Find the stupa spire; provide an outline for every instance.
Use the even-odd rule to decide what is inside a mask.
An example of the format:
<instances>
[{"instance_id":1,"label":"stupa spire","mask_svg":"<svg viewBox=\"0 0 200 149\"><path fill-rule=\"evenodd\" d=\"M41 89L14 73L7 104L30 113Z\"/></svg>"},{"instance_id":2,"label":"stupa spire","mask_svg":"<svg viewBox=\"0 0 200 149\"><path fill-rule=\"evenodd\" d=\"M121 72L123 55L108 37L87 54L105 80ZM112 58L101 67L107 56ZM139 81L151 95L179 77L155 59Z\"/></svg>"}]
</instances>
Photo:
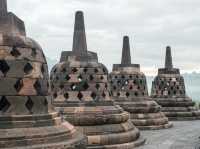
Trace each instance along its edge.
<instances>
[{"instance_id":1,"label":"stupa spire","mask_svg":"<svg viewBox=\"0 0 200 149\"><path fill-rule=\"evenodd\" d=\"M123 40L123 44L122 55L121 64L126 64L124 65L131 64L131 57L130 50L129 37L128 36L124 36Z\"/></svg>"},{"instance_id":2,"label":"stupa spire","mask_svg":"<svg viewBox=\"0 0 200 149\"><path fill-rule=\"evenodd\" d=\"M73 40L73 47L72 51L77 54L80 55L85 55L87 52L87 45L86 38L85 29L84 20L84 16L82 11L77 11L75 17L74 35Z\"/></svg>"},{"instance_id":3,"label":"stupa spire","mask_svg":"<svg viewBox=\"0 0 200 149\"><path fill-rule=\"evenodd\" d=\"M169 46L166 47L166 51L165 64L165 68L172 69L173 67L172 58L171 51L171 47Z\"/></svg>"},{"instance_id":4,"label":"stupa spire","mask_svg":"<svg viewBox=\"0 0 200 149\"><path fill-rule=\"evenodd\" d=\"M7 13L7 0L0 0L0 16L5 16Z\"/></svg>"}]
</instances>

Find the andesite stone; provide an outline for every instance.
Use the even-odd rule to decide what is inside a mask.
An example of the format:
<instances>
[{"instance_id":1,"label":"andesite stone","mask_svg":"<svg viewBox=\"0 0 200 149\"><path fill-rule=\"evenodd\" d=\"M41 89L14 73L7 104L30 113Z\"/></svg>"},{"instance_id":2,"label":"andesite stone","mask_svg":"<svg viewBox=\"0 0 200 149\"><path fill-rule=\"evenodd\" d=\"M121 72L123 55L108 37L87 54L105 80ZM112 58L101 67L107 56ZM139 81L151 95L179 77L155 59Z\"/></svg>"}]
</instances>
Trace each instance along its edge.
<instances>
[{"instance_id":1,"label":"andesite stone","mask_svg":"<svg viewBox=\"0 0 200 149\"><path fill-rule=\"evenodd\" d=\"M53 102L56 108L63 116L63 118L75 125L77 129L81 131L88 136L88 149L132 149L136 146L143 144L145 140L141 137L138 129L133 125L129 119L129 114L120 107L114 104L113 100L111 99L108 80L108 70L103 64L99 63L97 58L97 54L87 50L84 23L83 12L77 11L75 19L75 25L73 49L72 51L68 51L62 52L61 57L60 63L54 66L51 72L51 86L53 93L54 98Z\"/></svg>"},{"instance_id":2,"label":"andesite stone","mask_svg":"<svg viewBox=\"0 0 200 149\"><path fill-rule=\"evenodd\" d=\"M83 149L86 147L87 139L81 134L77 132L74 126L67 122L62 120L53 108L51 104L51 98L49 95L49 81L48 70L46 60L42 50L38 43L33 40L33 39L26 37L24 22L12 13L7 11L7 0L0 0L0 148L9 149L79 149Z\"/></svg>"},{"instance_id":3,"label":"andesite stone","mask_svg":"<svg viewBox=\"0 0 200 149\"><path fill-rule=\"evenodd\" d=\"M185 86L184 79L182 75L180 74L180 70L176 68L173 68L172 57L171 52L171 48L168 46L166 49L165 68L162 68L158 69L158 75L157 75L152 83L151 97L155 100L162 106L162 110L170 120L191 120L200 119L200 113L199 109L195 106L195 102L193 102L191 98L187 96Z\"/></svg>"},{"instance_id":4,"label":"andesite stone","mask_svg":"<svg viewBox=\"0 0 200 149\"><path fill-rule=\"evenodd\" d=\"M113 66L113 70L110 74L109 77L109 81L111 86L112 94L116 103L117 104L124 108L124 110L128 111L130 113L133 124L140 129L146 130L153 129L158 129L169 128L173 125L172 124L168 122L168 118L161 112L161 108L153 99L148 96L148 92L146 78L144 74L140 70L140 65L138 64L131 64L131 57L130 52L129 37L125 35L123 42L122 59L121 64L114 64Z\"/></svg>"}]
</instances>

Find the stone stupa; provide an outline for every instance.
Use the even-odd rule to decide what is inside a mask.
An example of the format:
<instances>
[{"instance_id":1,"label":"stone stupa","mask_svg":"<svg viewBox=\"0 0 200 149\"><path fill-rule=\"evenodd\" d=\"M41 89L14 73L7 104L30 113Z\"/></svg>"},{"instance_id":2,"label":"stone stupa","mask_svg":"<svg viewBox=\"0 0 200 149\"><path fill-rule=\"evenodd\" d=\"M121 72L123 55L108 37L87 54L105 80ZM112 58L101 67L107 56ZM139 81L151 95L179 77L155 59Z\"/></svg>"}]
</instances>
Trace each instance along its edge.
<instances>
[{"instance_id":1,"label":"stone stupa","mask_svg":"<svg viewBox=\"0 0 200 149\"><path fill-rule=\"evenodd\" d=\"M155 100L162 106L162 110L170 120L189 120L200 119L200 113L199 109L195 106L195 102L193 102L191 98L188 97L186 93L184 80L183 76L180 75L180 70L176 68L173 68L172 58L171 53L171 49L172 48L168 47L166 49L165 68L162 68L158 70L158 75L157 75L152 83L152 88L151 95L154 100Z\"/></svg>"},{"instance_id":2,"label":"stone stupa","mask_svg":"<svg viewBox=\"0 0 200 149\"><path fill-rule=\"evenodd\" d=\"M146 79L145 75L140 70L140 65L138 64L132 64L131 62L131 58L129 41L129 37L125 36L123 40L123 46L121 64L114 64L113 66L113 70L110 74L109 76L109 80L111 87L112 94L117 105L120 105L124 110L129 112L131 116L131 119L134 125L140 129L144 130L159 129L168 128L172 126L172 124L168 122L168 118L161 112L161 107L154 101L148 96L148 91Z\"/></svg>"},{"instance_id":3,"label":"stone stupa","mask_svg":"<svg viewBox=\"0 0 200 149\"><path fill-rule=\"evenodd\" d=\"M0 0L0 148L3 149L84 149L86 146L86 137L78 133L72 125L67 122L63 122L61 118L53 109L51 103L51 99L48 95L49 78L47 64L42 50L38 43L30 38L26 37L24 22L11 12L7 12L7 0Z\"/></svg>"},{"instance_id":4,"label":"stone stupa","mask_svg":"<svg viewBox=\"0 0 200 149\"><path fill-rule=\"evenodd\" d=\"M54 66L51 72L51 87L53 91L54 100L53 102L56 108L63 116L67 120L76 126L77 129L82 132L88 136L88 149L131 149L144 143L144 139L141 138L139 130L133 125L129 119L129 114L120 107L115 105L110 97L110 94L108 80L108 72L106 67L102 64L98 62L97 54L93 52L88 51L87 48L84 21L83 12L80 11L76 12L74 34L72 51L66 51L62 52L60 62Z\"/></svg>"}]
</instances>

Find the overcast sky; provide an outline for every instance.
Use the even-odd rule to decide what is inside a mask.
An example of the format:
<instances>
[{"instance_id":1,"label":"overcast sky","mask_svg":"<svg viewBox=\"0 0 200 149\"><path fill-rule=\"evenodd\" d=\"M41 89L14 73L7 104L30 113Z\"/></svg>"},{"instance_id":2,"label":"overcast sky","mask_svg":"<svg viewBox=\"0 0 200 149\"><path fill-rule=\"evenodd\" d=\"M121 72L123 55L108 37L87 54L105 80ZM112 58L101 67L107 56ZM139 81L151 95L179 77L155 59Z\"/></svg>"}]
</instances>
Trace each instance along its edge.
<instances>
[{"instance_id":1,"label":"overcast sky","mask_svg":"<svg viewBox=\"0 0 200 149\"><path fill-rule=\"evenodd\" d=\"M39 42L43 48L46 56L50 58L58 61L61 51L66 50L68 51L72 49L72 42L74 19L75 11L80 10L84 11L88 48L91 51L97 52L99 57L99 61L103 63L111 70L113 63L120 63L121 56L122 42L123 35L128 35L130 39L132 58L132 63L140 63L142 70L148 74L156 73L158 67L162 67L164 64L165 48L169 44L172 48L173 58L175 67L181 68L182 72L200 71L200 65L199 61L200 57L200 0L115 0L8 0L8 5L9 11L11 11L24 20L28 36L33 38Z\"/></svg>"}]
</instances>

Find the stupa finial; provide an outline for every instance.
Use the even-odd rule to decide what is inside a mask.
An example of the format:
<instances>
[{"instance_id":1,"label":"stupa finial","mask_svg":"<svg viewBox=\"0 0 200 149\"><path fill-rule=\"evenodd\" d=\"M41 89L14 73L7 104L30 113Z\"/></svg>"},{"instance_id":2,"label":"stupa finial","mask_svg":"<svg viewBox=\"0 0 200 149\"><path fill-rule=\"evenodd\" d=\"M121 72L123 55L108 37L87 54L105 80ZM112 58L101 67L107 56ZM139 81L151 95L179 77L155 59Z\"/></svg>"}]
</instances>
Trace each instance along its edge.
<instances>
[{"instance_id":1,"label":"stupa finial","mask_svg":"<svg viewBox=\"0 0 200 149\"><path fill-rule=\"evenodd\" d=\"M7 13L7 0L0 0L0 16L5 16Z\"/></svg>"},{"instance_id":2,"label":"stupa finial","mask_svg":"<svg viewBox=\"0 0 200 149\"><path fill-rule=\"evenodd\" d=\"M166 51L165 64L165 68L172 69L173 67L172 58L171 51L171 47L169 46L166 47Z\"/></svg>"},{"instance_id":3,"label":"stupa finial","mask_svg":"<svg viewBox=\"0 0 200 149\"><path fill-rule=\"evenodd\" d=\"M24 22L13 13L11 12L8 13L7 6L7 0L0 0L0 34L12 35L17 36L19 35L26 36L26 34Z\"/></svg>"},{"instance_id":4,"label":"stupa finial","mask_svg":"<svg viewBox=\"0 0 200 149\"><path fill-rule=\"evenodd\" d=\"M77 11L75 17L74 35L73 40L73 47L72 51L77 54L79 55L83 55L87 53L87 45L86 38L85 29L84 20L84 16L82 11Z\"/></svg>"},{"instance_id":5,"label":"stupa finial","mask_svg":"<svg viewBox=\"0 0 200 149\"><path fill-rule=\"evenodd\" d=\"M121 64L126 64L124 65L128 64L131 64L131 57L130 50L129 37L128 36L124 36L123 40L123 44L122 55Z\"/></svg>"}]
</instances>

